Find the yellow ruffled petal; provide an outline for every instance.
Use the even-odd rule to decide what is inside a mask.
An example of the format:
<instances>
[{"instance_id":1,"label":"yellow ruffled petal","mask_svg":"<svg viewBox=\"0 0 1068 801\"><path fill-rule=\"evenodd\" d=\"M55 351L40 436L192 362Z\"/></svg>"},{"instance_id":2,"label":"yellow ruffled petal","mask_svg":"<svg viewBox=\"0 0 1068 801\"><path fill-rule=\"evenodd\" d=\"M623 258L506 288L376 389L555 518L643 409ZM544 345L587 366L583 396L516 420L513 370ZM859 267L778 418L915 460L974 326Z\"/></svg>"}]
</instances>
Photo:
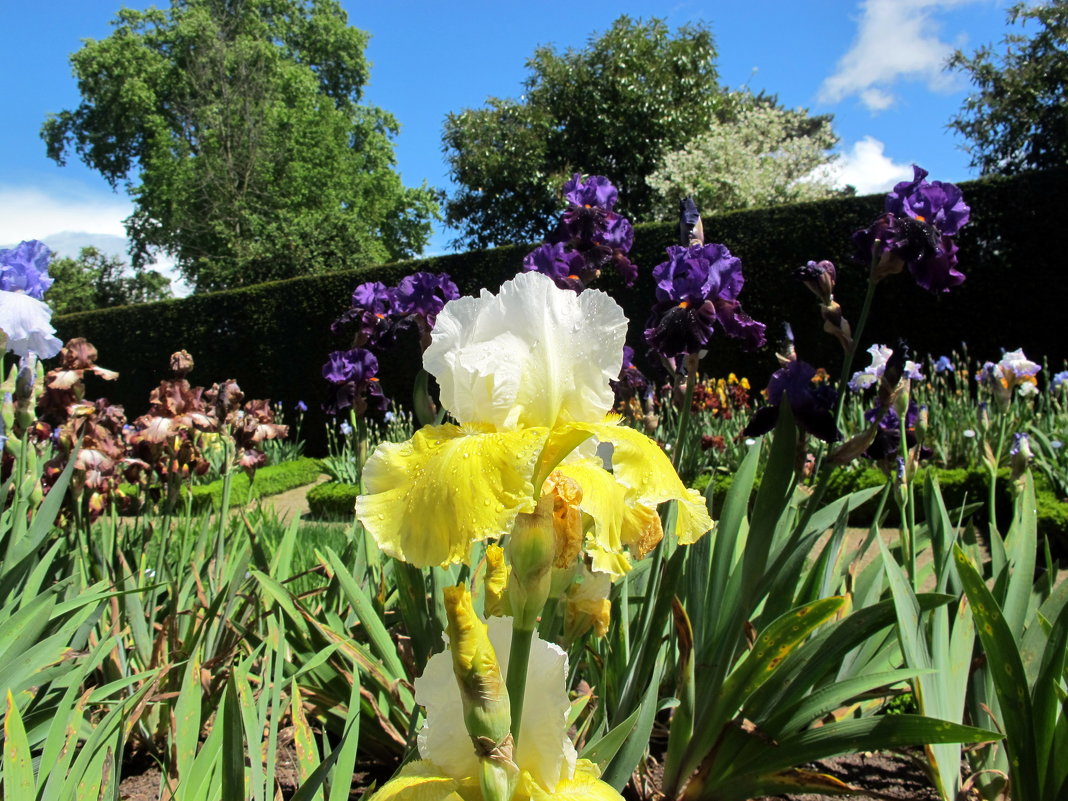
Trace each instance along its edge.
<instances>
[{"instance_id":1,"label":"yellow ruffled petal","mask_svg":"<svg viewBox=\"0 0 1068 801\"><path fill-rule=\"evenodd\" d=\"M516 797L519 798L521 794L532 801L619 801L623 797L609 785L599 779L599 772L594 764L586 760L577 760L574 776L570 779L565 779L559 782L555 788L547 790L531 781L525 782L521 780L520 786L517 790Z\"/></svg>"},{"instance_id":2,"label":"yellow ruffled petal","mask_svg":"<svg viewBox=\"0 0 1068 801\"><path fill-rule=\"evenodd\" d=\"M451 425L425 427L404 443L381 443L368 460L363 471L366 493L356 500L356 515L386 554L420 567L466 561L471 542L507 535L519 513L532 511L535 505L531 475L548 436L548 429L532 428L503 432L477 432Z\"/></svg>"},{"instance_id":3,"label":"yellow ruffled petal","mask_svg":"<svg viewBox=\"0 0 1068 801\"><path fill-rule=\"evenodd\" d=\"M678 476L668 458L656 443L638 431L622 425L588 423L574 423L575 427L589 431L602 442L610 442L613 446L612 468L615 478L627 488L627 499L653 509L666 500L679 501L675 536L680 544L692 544L712 528L713 524L702 496L695 490L687 488Z\"/></svg>"},{"instance_id":4,"label":"yellow ruffled petal","mask_svg":"<svg viewBox=\"0 0 1068 801\"><path fill-rule=\"evenodd\" d=\"M405 765L398 774L375 792L369 801L476 801L479 797L477 779L474 785L474 793L470 792L471 788L467 782L461 782L441 774L440 770L429 761L420 760ZM467 792L461 793L465 788Z\"/></svg>"}]
</instances>

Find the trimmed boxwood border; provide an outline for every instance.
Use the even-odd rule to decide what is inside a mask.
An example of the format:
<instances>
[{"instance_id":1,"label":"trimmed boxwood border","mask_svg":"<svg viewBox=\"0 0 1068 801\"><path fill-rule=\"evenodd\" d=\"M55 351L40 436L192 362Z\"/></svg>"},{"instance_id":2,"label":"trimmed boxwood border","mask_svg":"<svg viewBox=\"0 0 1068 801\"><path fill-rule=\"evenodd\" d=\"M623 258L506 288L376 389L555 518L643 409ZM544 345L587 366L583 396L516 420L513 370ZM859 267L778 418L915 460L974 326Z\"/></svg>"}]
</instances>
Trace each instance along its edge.
<instances>
[{"instance_id":1,"label":"trimmed boxwood border","mask_svg":"<svg viewBox=\"0 0 1068 801\"><path fill-rule=\"evenodd\" d=\"M319 460L307 456L299 459L261 468L256 472L254 481L250 482L249 477L243 472L237 473L232 480L231 486L230 507L234 508L247 504L252 496L259 498L282 493L317 481L323 473ZM221 506L224 481L220 480L191 488L194 509L203 509L209 507L218 510Z\"/></svg>"}]
</instances>

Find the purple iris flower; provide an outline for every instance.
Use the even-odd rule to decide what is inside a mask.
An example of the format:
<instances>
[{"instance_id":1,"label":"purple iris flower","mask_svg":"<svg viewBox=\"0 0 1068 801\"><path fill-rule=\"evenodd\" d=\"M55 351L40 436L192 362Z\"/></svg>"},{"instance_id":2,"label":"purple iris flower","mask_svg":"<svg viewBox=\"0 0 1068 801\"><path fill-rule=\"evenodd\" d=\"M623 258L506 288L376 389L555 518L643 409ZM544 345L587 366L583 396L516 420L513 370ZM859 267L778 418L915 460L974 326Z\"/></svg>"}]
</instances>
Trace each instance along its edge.
<instances>
[{"instance_id":1,"label":"purple iris flower","mask_svg":"<svg viewBox=\"0 0 1068 801\"><path fill-rule=\"evenodd\" d=\"M580 173L574 173L572 178L564 184L564 194L569 203L582 207L599 207L610 212L614 207L618 199L618 191L605 176L589 176L584 182Z\"/></svg>"},{"instance_id":2,"label":"purple iris flower","mask_svg":"<svg viewBox=\"0 0 1068 801\"><path fill-rule=\"evenodd\" d=\"M759 436L772 430L776 426L784 392L796 420L801 428L810 434L828 443L841 439L841 434L835 424L833 411L837 398L837 392L826 382L812 382L818 371L804 361L792 360L773 374L766 389L768 404L757 411L743 431L745 436Z\"/></svg>"},{"instance_id":3,"label":"purple iris flower","mask_svg":"<svg viewBox=\"0 0 1068 801\"><path fill-rule=\"evenodd\" d=\"M303 400L298 400L294 407L295 411L302 413L306 412L308 408L306 404Z\"/></svg>"},{"instance_id":4,"label":"purple iris flower","mask_svg":"<svg viewBox=\"0 0 1068 801\"><path fill-rule=\"evenodd\" d=\"M42 300L44 292L48 290L54 282L47 272L52 253L45 244L37 240L23 241L13 249L0 249L0 290L9 291L20 291L38 300Z\"/></svg>"},{"instance_id":5,"label":"purple iris flower","mask_svg":"<svg viewBox=\"0 0 1068 801\"><path fill-rule=\"evenodd\" d=\"M380 281L360 283L352 292L352 307L363 309L379 315L388 315L392 311L394 303L394 291Z\"/></svg>"},{"instance_id":6,"label":"purple iris flower","mask_svg":"<svg viewBox=\"0 0 1068 801\"><path fill-rule=\"evenodd\" d=\"M614 212L610 212L598 207L571 206L562 216L553 240L567 243L578 249L585 249L602 246L612 250L620 250L625 253L629 252L633 244L633 227L628 219Z\"/></svg>"},{"instance_id":7,"label":"purple iris flower","mask_svg":"<svg viewBox=\"0 0 1068 801\"><path fill-rule=\"evenodd\" d=\"M1051 388L1055 391L1068 382L1068 370L1055 373L1051 379Z\"/></svg>"},{"instance_id":8,"label":"purple iris flower","mask_svg":"<svg viewBox=\"0 0 1068 801\"><path fill-rule=\"evenodd\" d=\"M944 292L961 284L966 278L957 268L957 247L951 239L970 218L970 209L963 201L960 189L950 183L925 181L927 171L914 165L914 180L897 184L887 196L885 203L885 213L870 226L853 234L858 260L867 262L877 255L875 279L899 272L906 267L920 286L933 293Z\"/></svg>"},{"instance_id":9,"label":"purple iris flower","mask_svg":"<svg viewBox=\"0 0 1068 801\"><path fill-rule=\"evenodd\" d=\"M886 409L884 414L880 406L865 412L865 419L870 424L882 413L874 439L864 455L875 461L892 460L899 456L901 440L901 421L897 412L892 408ZM915 431L919 415L919 408L915 402L910 400L905 415L906 449L914 447L917 441ZM923 449L921 456L929 455L929 451Z\"/></svg>"},{"instance_id":10,"label":"purple iris flower","mask_svg":"<svg viewBox=\"0 0 1068 801\"><path fill-rule=\"evenodd\" d=\"M618 378L610 382L617 403L626 402L636 397L642 397L649 385L649 380L634 363L635 353L631 347L624 345L622 366Z\"/></svg>"},{"instance_id":11,"label":"purple iris flower","mask_svg":"<svg viewBox=\"0 0 1068 801\"><path fill-rule=\"evenodd\" d=\"M536 271L550 277L558 287L579 292L584 288L586 281L591 278L585 258L579 251L567 250L561 242L543 244L527 255L524 259L522 267L524 271Z\"/></svg>"},{"instance_id":12,"label":"purple iris flower","mask_svg":"<svg viewBox=\"0 0 1068 801\"><path fill-rule=\"evenodd\" d=\"M355 342L356 346L377 345L389 347L395 338L395 323L394 319L395 303L394 290L377 281L363 283L357 286L352 295L351 306L331 326L331 330L335 335L353 323L355 328Z\"/></svg>"},{"instance_id":13,"label":"purple iris flower","mask_svg":"<svg viewBox=\"0 0 1068 801\"><path fill-rule=\"evenodd\" d=\"M906 216L933 226L944 236L953 236L969 221L970 209L964 202L961 190L955 184L938 181L926 182L928 171L914 164L914 180L897 183L885 199L885 211L901 216Z\"/></svg>"},{"instance_id":14,"label":"purple iris flower","mask_svg":"<svg viewBox=\"0 0 1068 801\"><path fill-rule=\"evenodd\" d=\"M389 409L390 401L385 396L377 378L378 362L374 354L362 348L354 348L347 351L336 351L329 354L328 361L323 367L323 377L333 385L330 399L323 406L324 411L333 415L351 406L359 418L371 413L380 414Z\"/></svg>"},{"instance_id":15,"label":"purple iris flower","mask_svg":"<svg viewBox=\"0 0 1068 801\"><path fill-rule=\"evenodd\" d=\"M447 273L434 274L427 272L416 272L402 279L395 290L395 309L401 314L414 316L429 328L433 328L434 322L447 301L460 298L460 291Z\"/></svg>"},{"instance_id":16,"label":"purple iris flower","mask_svg":"<svg viewBox=\"0 0 1068 801\"><path fill-rule=\"evenodd\" d=\"M668 260L653 269L657 300L646 328L645 338L655 351L667 359L686 353L695 353L706 347L717 323L727 335L741 339L747 348L754 349L765 343L764 325L755 321L743 312L737 298L744 284L741 261L720 244L668 247Z\"/></svg>"},{"instance_id":17,"label":"purple iris flower","mask_svg":"<svg viewBox=\"0 0 1068 801\"><path fill-rule=\"evenodd\" d=\"M334 351L329 354L327 363L322 367L322 373L324 378L334 384L342 384L348 382L362 383L370 380L376 375L378 368L378 362L374 354L364 348L354 348L347 351Z\"/></svg>"},{"instance_id":18,"label":"purple iris flower","mask_svg":"<svg viewBox=\"0 0 1068 801\"><path fill-rule=\"evenodd\" d=\"M547 242L524 258L523 270L535 270L551 277L558 286L580 292L606 268L611 266L619 273L626 286L632 286L637 277L637 267L626 257L633 243L633 227L628 219L612 210L618 198L618 191L604 176L590 176L583 180L581 174L577 173L564 185L564 193L569 205L561 217L556 229Z\"/></svg>"}]
</instances>

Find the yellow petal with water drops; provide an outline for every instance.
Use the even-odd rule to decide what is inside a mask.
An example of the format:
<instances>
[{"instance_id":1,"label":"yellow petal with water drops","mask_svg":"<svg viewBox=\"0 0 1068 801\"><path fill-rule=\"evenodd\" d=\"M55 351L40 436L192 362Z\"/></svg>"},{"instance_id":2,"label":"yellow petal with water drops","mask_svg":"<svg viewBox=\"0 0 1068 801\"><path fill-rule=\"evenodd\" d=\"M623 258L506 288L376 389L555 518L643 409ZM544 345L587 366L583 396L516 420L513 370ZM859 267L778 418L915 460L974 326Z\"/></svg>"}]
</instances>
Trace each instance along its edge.
<instances>
[{"instance_id":1,"label":"yellow petal with water drops","mask_svg":"<svg viewBox=\"0 0 1068 801\"><path fill-rule=\"evenodd\" d=\"M604 424L590 423L574 423L575 427L590 431L600 441L613 443L612 470L616 479L627 488L627 503L636 502L653 509L665 500L679 501L675 536L680 544L691 544L711 529L713 524L703 497L695 490L685 487L667 456L655 442L636 430L609 422Z\"/></svg>"},{"instance_id":2,"label":"yellow petal with water drops","mask_svg":"<svg viewBox=\"0 0 1068 801\"><path fill-rule=\"evenodd\" d=\"M477 779L471 787L468 782L464 782L442 775L440 770L429 761L419 760L405 765L394 778L387 782L373 794L370 801L471 801L479 796Z\"/></svg>"},{"instance_id":3,"label":"yellow petal with water drops","mask_svg":"<svg viewBox=\"0 0 1068 801\"><path fill-rule=\"evenodd\" d=\"M593 543L587 543L586 553L589 557L592 569L596 572L606 573L614 577L618 577L624 575L632 569L632 564L629 556L624 552L615 552L604 549Z\"/></svg>"},{"instance_id":4,"label":"yellow petal with water drops","mask_svg":"<svg viewBox=\"0 0 1068 801\"><path fill-rule=\"evenodd\" d=\"M517 514L534 509L532 471L548 437L548 429L535 428L496 433L477 431L452 425L426 426L404 443L381 443L364 466L365 493L356 500L356 515L386 554L420 567L466 561L472 541L501 537L510 531Z\"/></svg>"}]
</instances>

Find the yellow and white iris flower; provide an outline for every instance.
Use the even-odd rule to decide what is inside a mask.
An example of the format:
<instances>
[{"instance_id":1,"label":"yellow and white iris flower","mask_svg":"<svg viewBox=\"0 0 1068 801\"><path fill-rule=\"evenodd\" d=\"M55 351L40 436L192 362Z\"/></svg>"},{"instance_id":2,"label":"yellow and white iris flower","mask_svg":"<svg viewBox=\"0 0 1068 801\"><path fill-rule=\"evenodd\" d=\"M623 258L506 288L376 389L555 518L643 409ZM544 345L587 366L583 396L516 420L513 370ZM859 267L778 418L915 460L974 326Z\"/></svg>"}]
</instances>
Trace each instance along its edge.
<instances>
[{"instance_id":1,"label":"yellow and white iris flower","mask_svg":"<svg viewBox=\"0 0 1068 801\"><path fill-rule=\"evenodd\" d=\"M599 771L593 763L579 758L566 733L569 704L566 691L567 656L560 647L533 636L524 697L538 700L526 706L513 759L520 772L512 801L620 801L621 797L611 786L599 780ZM479 763L464 723L464 708L449 650L432 656L422 676L415 681L415 700L426 708L426 721L417 737L420 760L410 763L374 794L373 801L483 801L479 781ZM503 674L507 672L512 626L502 618L489 620L489 638Z\"/></svg>"},{"instance_id":2,"label":"yellow and white iris flower","mask_svg":"<svg viewBox=\"0 0 1068 801\"><path fill-rule=\"evenodd\" d=\"M608 382L619 374L627 321L620 307L605 293L591 289L579 294L558 288L548 277L529 271L505 283L498 293L451 300L437 318L432 341L424 355L424 368L438 380L443 404L460 424L426 426L404 443L381 443L363 469L366 493L357 500L355 513L385 553L420 567L467 561L472 542L507 536L519 514L533 511L553 470L581 487L580 510L591 519L583 545L595 570L620 576L663 536L655 507L668 500L678 500L676 536L683 545L697 541L712 525L701 494L685 487L658 444L609 415L614 397ZM610 470L597 455L596 443L611 444Z\"/></svg>"}]
</instances>

